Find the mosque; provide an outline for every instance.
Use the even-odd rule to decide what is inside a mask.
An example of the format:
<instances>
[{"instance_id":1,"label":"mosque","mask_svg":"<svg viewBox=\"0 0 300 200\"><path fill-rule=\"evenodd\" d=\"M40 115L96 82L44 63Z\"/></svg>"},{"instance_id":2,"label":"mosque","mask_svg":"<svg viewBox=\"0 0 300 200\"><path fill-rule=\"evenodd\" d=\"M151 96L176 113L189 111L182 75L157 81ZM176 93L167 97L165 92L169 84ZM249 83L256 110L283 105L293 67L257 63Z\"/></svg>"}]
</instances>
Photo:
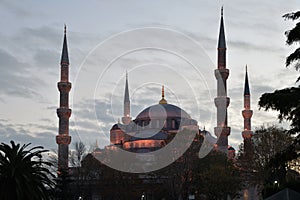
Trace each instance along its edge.
<instances>
[{"instance_id":1,"label":"mosque","mask_svg":"<svg viewBox=\"0 0 300 200\"><path fill-rule=\"evenodd\" d=\"M171 141L178 132L184 128L196 130L205 137L208 133L204 130L199 130L198 122L192 118L186 111L175 105L169 104L164 94L164 86L162 86L161 98L158 103L148 107L143 110L133 120L130 113L130 97L128 79L128 75L126 74L125 90L124 95L124 114L121 122L114 124L110 130L110 144L104 148L111 150L119 148L128 151L138 153L152 152L164 147ZM214 133L216 137L214 148L219 151L226 153L229 158L233 158L235 151L232 147L228 145L228 139L231 130L228 124L228 115L227 108L230 103L230 99L227 95L227 80L229 76L229 70L226 65L226 44L222 9L221 14L219 34L217 50L217 67L214 72L217 83L217 95L214 100L217 111L217 123L214 129ZM58 87L60 94L60 106L57 110L57 115L59 119L59 129L56 138L56 142L58 145L58 175L68 171L68 151L71 140L69 133L69 119L71 115L71 110L69 107L69 93L71 89L71 84L69 81L69 61L66 32L65 28L64 35L61 59L61 78ZM250 93L247 70L246 72L244 92L244 110L241 112L244 119L244 130L241 135L244 139L245 151L248 151L253 133L251 130L251 123L252 111L250 107ZM97 149L94 153L93 155L97 154Z\"/></svg>"},{"instance_id":2,"label":"mosque","mask_svg":"<svg viewBox=\"0 0 300 200\"><path fill-rule=\"evenodd\" d=\"M191 130L199 130L199 135L204 133L199 129L197 121L191 118L191 116L185 111L175 105L169 104L165 98L164 91L164 86L162 86L162 90L161 99L157 102L159 103L146 108L138 114L133 121L130 112L130 100L128 80L128 75L126 72L123 112L122 123L118 123L113 125L110 131L110 144L105 148L119 148L130 151L139 152L145 152L157 150L168 144L168 143L176 134L180 129L187 128ZM214 130L216 137L217 135L215 148L228 154L229 157L234 157L235 149L228 145L228 137L230 134L230 128L227 121L227 108L229 105L230 100L227 96L227 86L226 81L229 75L229 71L226 67L226 44L223 17L223 11L222 9L219 35L218 48L218 63L217 68L215 71L215 76L217 80L217 96L215 99L215 104L217 108L217 125ZM242 112L245 120L245 129L242 135L246 140L252 137L251 122L252 111L250 109L250 92L247 73L246 71L245 84L245 90L244 94L245 98L245 106L246 110ZM210 134L209 132L205 131L206 134Z\"/></svg>"},{"instance_id":3,"label":"mosque","mask_svg":"<svg viewBox=\"0 0 300 200\"><path fill-rule=\"evenodd\" d=\"M122 123L114 124L110 131L110 142L111 144L107 147L118 147L129 151L140 152L154 151L163 147L175 136L179 129L188 128L192 130L198 129L197 121L191 118L189 114L180 108L172 104L168 104L166 99L164 97L164 87L162 87L162 97L158 104L153 105L147 108L140 112L134 120L131 120L130 113L130 102L128 88L128 80L126 79L125 93L124 104L124 117L122 117Z\"/></svg>"}]
</instances>

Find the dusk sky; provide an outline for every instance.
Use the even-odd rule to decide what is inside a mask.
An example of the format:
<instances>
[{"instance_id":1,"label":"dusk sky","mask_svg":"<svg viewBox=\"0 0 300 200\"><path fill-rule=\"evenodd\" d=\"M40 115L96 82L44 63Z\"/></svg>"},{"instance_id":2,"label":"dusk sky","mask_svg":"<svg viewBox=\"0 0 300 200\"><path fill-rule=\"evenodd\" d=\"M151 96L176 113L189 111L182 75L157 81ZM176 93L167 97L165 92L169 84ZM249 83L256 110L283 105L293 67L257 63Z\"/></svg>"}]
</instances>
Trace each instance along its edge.
<instances>
[{"instance_id":1,"label":"dusk sky","mask_svg":"<svg viewBox=\"0 0 300 200\"><path fill-rule=\"evenodd\" d=\"M258 100L263 93L297 85L295 81L299 75L293 68L285 68L285 57L294 50L295 46L286 46L284 32L294 27L295 22L283 20L282 15L300 9L300 0L247 1L233 0L212 0L208 1L190 0L165 0L157 1L153 0L67 1L18 1L0 0L0 44L0 142L8 142L13 139L18 142L44 146L48 149L56 149L55 137L58 133L58 119L56 113L60 96L57 87L60 76L60 60L62 45L64 24L67 24L67 33L70 63L70 81L72 85L70 96L70 106L73 112L70 121L70 133L73 142L82 140L88 147L97 141L101 147L109 143L109 128L122 117L125 74L128 70L132 110L131 114L133 118L145 108L157 103L161 97L161 85L165 85L167 102L177 105L189 113L193 119L197 119L200 129L204 127L213 134L213 129L216 125L216 110L213 100L216 95L216 81L214 75L220 19L220 8L224 5L224 17L227 48L227 66L230 70L227 86L231 103L228 109L228 125L232 128L229 143L236 148L242 141L243 120L242 116L245 67L247 64L251 94L251 105L254 112L252 119L252 130L262 125L278 123L276 112L266 112L258 109Z\"/></svg>"}]
</instances>

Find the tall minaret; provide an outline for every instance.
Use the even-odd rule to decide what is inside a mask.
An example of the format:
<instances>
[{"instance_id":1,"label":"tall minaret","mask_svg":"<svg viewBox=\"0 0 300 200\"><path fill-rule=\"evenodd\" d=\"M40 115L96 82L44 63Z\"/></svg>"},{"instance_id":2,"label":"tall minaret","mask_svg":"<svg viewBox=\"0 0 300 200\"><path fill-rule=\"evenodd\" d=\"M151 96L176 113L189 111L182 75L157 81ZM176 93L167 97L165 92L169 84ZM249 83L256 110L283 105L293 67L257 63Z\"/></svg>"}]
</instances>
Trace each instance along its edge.
<instances>
[{"instance_id":1,"label":"tall minaret","mask_svg":"<svg viewBox=\"0 0 300 200\"><path fill-rule=\"evenodd\" d=\"M62 52L61 59L61 78L59 83L58 81L58 87L60 94L60 106L57 110L57 115L59 119L59 127L58 134L56 137L56 142L58 145L58 175L61 175L63 173L68 173L68 146L71 142L71 138L69 135L69 119L71 115L71 110L69 107L69 92L71 88L71 84L69 81L69 64L68 51L66 33L66 25L64 28L64 35Z\"/></svg>"},{"instance_id":2,"label":"tall minaret","mask_svg":"<svg viewBox=\"0 0 300 200\"><path fill-rule=\"evenodd\" d=\"M250 108L250 92L248 79L247 66L246 67L245 81L244 90L244 109L242 112L242 113L244 120L244 130L242 133L242 134L244 141L244 150L246 154L248 154L252 152L251 140L253 133L251 130L251 118L253 114L253 112Z\"/></svg>"},{"instance_id":3,"label":"tall minaret","mask_svg":"<svg viewBox=\"0 0 300 200\"><path fill-rule=\"evenodd\" d=\"M227 88L226 81L229 75L229 71L226 67L226 45L224 28L223 15L223 6L221 9L221 16L219 36L218 46L217 51L218 49L218 62L217 67L218 67L215 71L215 76L217 80L217 96L215 99L215 104L217 108L217 127L214 128L215 135L218 137L217 145L218 149L219 150L224 152L227 153L228 145L228 137L230 134L230 127L227 126L227 107L229 106L230 100L228 96L227 98Z\"/></svg>"},{"instance_id":4,"label":"tall minaret","mask_svg":"<svg viewBox=\"0 0 300 200\"><path fill-rule=\"evenodd\" d=\"M124 117L123 115L122 120L123 124L129 124L131 120L130 113L130 100L129 96L128 81L128 74L126 71L126 81L125 86L124 103Z\"/></svg>"}]
</instances>

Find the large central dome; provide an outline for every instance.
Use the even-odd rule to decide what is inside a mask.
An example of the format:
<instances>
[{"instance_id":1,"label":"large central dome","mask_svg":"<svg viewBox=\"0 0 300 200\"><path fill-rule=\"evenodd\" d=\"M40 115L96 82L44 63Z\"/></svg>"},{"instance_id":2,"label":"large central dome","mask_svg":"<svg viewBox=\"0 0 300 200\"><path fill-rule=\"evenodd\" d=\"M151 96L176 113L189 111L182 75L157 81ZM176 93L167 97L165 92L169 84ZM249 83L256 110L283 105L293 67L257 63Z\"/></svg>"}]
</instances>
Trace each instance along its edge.
<instances>
[{"instance_id":1,"label":"large central dome","mask_svg":"<svg viewBox=\"0 0 300 200\"><path fill-rule=\"evenodd\" d=\"M168 104L164 97L164 85L162 88L162 98L159 102L159 104L153 105L145 109L139 114L138 115L135 120L136 122L139 121L157 119L177 118L184 119L184 118L191 119L190 115L186 114L188 113L176 106L171 104Z\"/></svg>"},{"instance_id":2,"label":"large central dome","mask_svg":"<svg viewBox=\"0 0 300 200\"><path fill-rule=\"evenodd\" d=\"M189 114L187 114L187 112L180 108L174 105L165 103L167 104L159 104L153 105L145 109L141 112L140 112L136 118L136 120L152 119L171 118L186 118L190 119L191 118Z\"/></svg>"}]
</instances>

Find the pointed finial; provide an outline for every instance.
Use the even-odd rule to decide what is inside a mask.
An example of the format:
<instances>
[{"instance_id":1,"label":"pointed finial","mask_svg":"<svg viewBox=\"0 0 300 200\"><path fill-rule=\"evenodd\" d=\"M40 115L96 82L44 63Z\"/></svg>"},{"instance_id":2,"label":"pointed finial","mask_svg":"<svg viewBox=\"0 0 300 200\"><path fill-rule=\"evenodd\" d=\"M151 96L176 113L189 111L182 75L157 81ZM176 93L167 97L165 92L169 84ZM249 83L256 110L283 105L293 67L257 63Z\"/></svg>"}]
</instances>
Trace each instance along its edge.
<instances>
[{"instance_id":1,"label":"pointed finial","mask_svg":"<svg viewBox=\"0 0 300 200\"><path fill-rule=\"evenodd\" d=\"M167 102L164 98L165 94L164 96L164 84L162 87L162 98L159 102L159 104L167 104Z\"/></svg>"},{"instance_id":2,"label":"pointed finial","mask_svg":"<svg viewBox=\"0 0 300 200\"><path fill-rule=\"evenodd\" d=\"M66 24L64 24L64 34L66 34Z\"/></svg>"},{"instance_id":3,"label":"pointed finial","mask_svg":"<svg viewBox=\"0 0 300 200\"><path fill-rule=\"evenodd\" d=\"M221 11L221 17L223 17L223 6L222 4Z\"/></svg>"}]
</instances>

